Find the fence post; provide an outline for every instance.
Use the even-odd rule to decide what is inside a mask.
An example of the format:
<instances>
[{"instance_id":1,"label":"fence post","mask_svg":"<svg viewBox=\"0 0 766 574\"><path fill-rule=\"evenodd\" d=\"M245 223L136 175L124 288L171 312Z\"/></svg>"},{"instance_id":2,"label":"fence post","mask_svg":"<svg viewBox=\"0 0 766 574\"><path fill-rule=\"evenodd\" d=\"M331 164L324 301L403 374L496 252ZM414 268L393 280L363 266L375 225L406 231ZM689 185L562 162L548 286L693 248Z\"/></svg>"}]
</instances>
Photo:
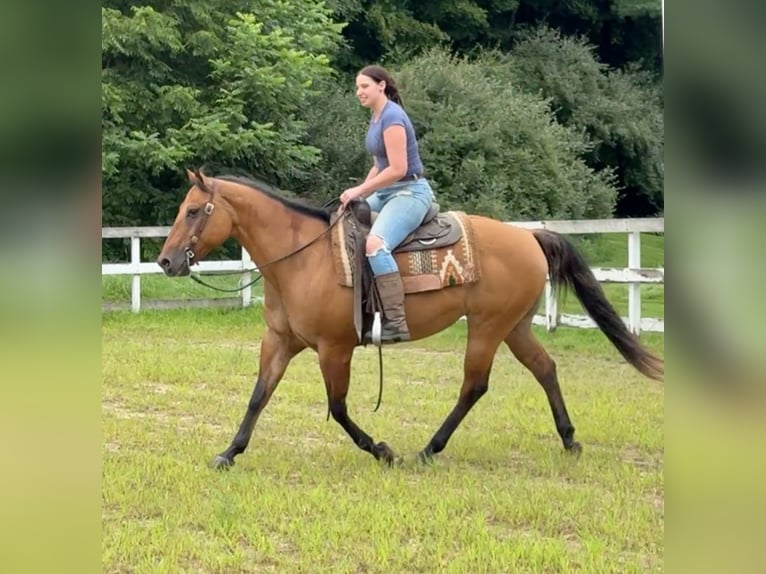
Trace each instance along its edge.
<instances>
[{"instance_id":1,"label":"fence post","mask_svg":"<svg viewBox=\"0 0 766 574\"><path fill-rule=\"evenodd\" d=\"M252 286L247 286L242 291L242 307L248 307L252 302ZM242 269L248 268L250 262L252 261L249 254L246 249L242 246ZM241 278L242 284L246 284L250 282L250 272L243 274Z\"/></svg>"},{"instance_id":2,"label":"fence post","mask_svg":"<svg viewBox=\"0 0 766 574\"><path fill-rule=\"evenodd\" d=\"M549 277L546 281L545 294L546 326L547 331L554 331L558 323L558 317L557 294L555 289L552 285Z\"/></svg>"},{"instance_id":3,"label":"fence post","mask_svg":"<svg viewBox=\"0 0 766 574\"><path fill-rule=\"evenodd\" d=\"M630 329L634 334L639 335L641 331L641 284L637 282L631 282L629 285L629 325ZM640 232L630 232L628 235L628 267L631 269L639 269L641 266L641 237Z\"/></svg>"},{"instance_id":4,"label":"fence post","mask_svg":"<svg viewBox=\"0 0 766 574\"><path fill-rule=\"evenodd\" d=\"M133 312L139 312L141 304L141 286L140 263L141 259L140 240L140 236L131 236L131 263L134 268L134 273L132 277L131 292L131 308Z\"/></svg>"}]
</instances>

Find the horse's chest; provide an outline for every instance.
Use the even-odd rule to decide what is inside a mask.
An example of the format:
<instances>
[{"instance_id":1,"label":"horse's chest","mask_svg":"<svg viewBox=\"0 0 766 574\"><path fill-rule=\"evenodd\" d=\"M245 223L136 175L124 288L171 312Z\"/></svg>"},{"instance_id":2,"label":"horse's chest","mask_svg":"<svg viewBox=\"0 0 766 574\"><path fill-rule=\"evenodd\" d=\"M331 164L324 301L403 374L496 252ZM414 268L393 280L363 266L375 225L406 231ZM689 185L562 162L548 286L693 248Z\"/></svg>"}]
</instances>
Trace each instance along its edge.
<instances>
[{"instance_id":1,"label":"horse's chest","mask_svg":"<svg viewBox=\"0 0 766 574\"><path fill-rule=\"evenodd\" d=\"M346 318L342 312L342 307L332 297L318 297L306 295L286 302L285 311L292 331L304 339L313 343L322 337L336 331L341 332L351 319L350 310Z\"/></svg>"}]
</instances>

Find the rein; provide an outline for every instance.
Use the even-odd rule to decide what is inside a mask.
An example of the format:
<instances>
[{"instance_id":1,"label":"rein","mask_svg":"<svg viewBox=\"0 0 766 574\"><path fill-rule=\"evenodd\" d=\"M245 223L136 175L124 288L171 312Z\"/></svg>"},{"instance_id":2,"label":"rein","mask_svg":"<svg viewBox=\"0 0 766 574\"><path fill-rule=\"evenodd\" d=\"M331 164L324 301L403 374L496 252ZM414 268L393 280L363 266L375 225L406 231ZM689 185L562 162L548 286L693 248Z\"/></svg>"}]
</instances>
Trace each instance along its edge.
<instances>
[{"instance_id":1,"label":"rein","mask_svg":"<svg viewBox=\"0 0 766 574\"><path fill-rule=\"evenodd\" d=\"M235 293L243 290L255 284L262 278L262 274L259 273L256 278L245 285L235 288L221 288L210 284L203 281L198 275L190 274L190 278L197 283L209 288L222 292ZM220 273L216 273L213 275L231 275L248 273L254 271L252 268L247 270Z\"/></svg>"}]
</instances>

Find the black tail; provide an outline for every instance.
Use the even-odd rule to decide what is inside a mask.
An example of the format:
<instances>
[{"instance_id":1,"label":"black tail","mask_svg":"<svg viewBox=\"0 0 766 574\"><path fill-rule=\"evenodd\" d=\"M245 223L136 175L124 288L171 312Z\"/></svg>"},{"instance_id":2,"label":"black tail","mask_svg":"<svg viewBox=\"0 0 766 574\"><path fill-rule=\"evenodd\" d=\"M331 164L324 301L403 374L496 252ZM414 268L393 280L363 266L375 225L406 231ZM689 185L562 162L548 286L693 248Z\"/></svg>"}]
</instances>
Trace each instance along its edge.
<instances>
[{"instance_id":1,"label":"black tail","mask_svg":"<svg viewBox=\"0 0 766 574\"><path fill-rule=\"evenodd\" d=\"M541 247L548 262L550 279L554 287L564 286L573 290L587 312L625 359L639 371L648 377L658 380L664 380L664 361L652 354L642 346L638 338L630 332L614 308L607 299L601 287L584 258L564 236L547 230L534 230L534 235Z\"/></svg>"}]
</instances>

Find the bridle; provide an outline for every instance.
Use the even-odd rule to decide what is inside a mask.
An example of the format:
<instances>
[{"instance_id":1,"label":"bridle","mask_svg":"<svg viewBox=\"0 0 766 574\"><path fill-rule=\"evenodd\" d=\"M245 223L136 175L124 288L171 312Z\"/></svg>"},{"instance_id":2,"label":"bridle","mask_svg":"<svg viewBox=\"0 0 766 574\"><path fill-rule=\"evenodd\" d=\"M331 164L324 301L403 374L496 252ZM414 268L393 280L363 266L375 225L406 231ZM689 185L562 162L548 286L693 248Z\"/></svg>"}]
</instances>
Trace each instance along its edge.
<instances>
[{"instance_id":1,"label":"bridle","mask_svg":"<svg viewBox=\"0 0 766 574\"><path fill-rule=\"evenodd\" d=\"M210 215L213 213L215 206L212 202L212 192L211 195L211 200L206 203L203 209L201 217L199 217L188 244L184 249L187 259L187 264L191 266L195 257L195 254L193 250L194 245L198 242Z\"/></svg>"}]
</instances>

